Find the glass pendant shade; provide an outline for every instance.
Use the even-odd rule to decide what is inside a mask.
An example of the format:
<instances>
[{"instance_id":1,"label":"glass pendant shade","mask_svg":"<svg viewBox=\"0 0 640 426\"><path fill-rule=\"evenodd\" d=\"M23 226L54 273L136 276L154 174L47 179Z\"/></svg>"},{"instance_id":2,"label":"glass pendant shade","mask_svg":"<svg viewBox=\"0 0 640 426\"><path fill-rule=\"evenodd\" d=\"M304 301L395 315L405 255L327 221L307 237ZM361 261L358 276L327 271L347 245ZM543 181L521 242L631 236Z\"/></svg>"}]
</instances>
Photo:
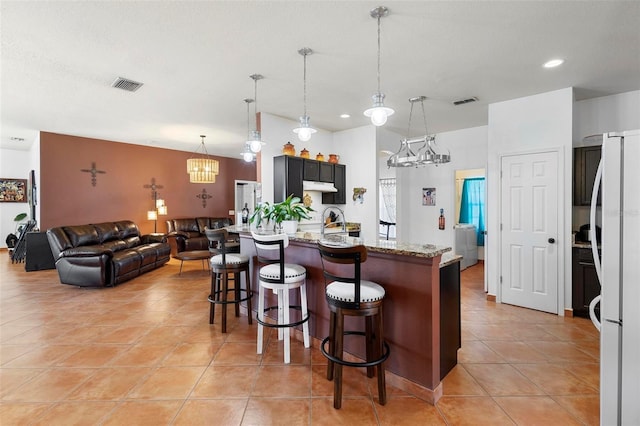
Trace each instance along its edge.
<instances>
[{"instance_id":1,"label":"glass pendant shade","mask_svg":"<svg viewBox=\"0 0 640 426\"><path fill-rule=\"evenodd\" d=\"M313 133L317 133L317 130L313 128L309 125L309 117L305 115L300 117L300 127L293 129L293 132L297 134L299 140L304 142L309 141Z\"/></svg>"},{"instance_id":2,"label":"glass pendant shade","mask_svg":"<svg viewBox=\"0 0 640 426\"><path fill-rule=\"evenodd\" d=\"M370 118L373 125L377 126L381 126L385 124L389 116L393 115L395 111L391 108L384 106L384 99L385 95L381 93L377 93L377 94L373 96L373 106L370 108L364 111L364 115Z\"/></svg>"},{"instance_id":3,"label":"glass pendant shade","mask_svg":"<svg viewBox=\"0 0 640 426\"><path fill-rule=\"evenodd\" d=\"M245 149L241 154L242 157L244 161L248 163L253 161L255 159L255 155L252 151L250 147L250 142L245 143Z\"/></svg>"},{"instance_id":4,"label":"glass pendant shade","mask_svg":"<svg viewBox=\"0 0 640 426\"><path fill-rule=\"evenodd\" d=\"M204 142L205 135L201 135L202 140L201 147L203 151L202 157L196 158L191 158L187 160L187 172L190 174L190 183L215 183L216 177L219 173L219 161L209 158L206 149ZM195 153L196 155L198 153L199 147Z\"/></svg>"},{"instance_id":5,"label":"glass pendant shade","mask_svg":"<svg viewBox=\"0 0 640 426\"><path fill-rule=\"evenodd\" d=\"M260 132L259 132L255 130L251 132L251 134L250 138L247 142L252 153L257 153L261 151L263 143L261 140Z\"/></svg>"}]
</instances>

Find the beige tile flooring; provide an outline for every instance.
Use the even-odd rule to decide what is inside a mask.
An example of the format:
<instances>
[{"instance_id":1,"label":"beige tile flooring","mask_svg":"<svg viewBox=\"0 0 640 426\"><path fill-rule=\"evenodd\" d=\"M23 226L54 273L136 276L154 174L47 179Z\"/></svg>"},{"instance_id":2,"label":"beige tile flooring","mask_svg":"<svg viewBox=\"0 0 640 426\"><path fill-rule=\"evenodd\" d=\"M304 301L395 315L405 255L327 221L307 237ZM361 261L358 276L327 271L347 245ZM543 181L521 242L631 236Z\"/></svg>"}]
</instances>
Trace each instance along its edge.
<instances>
[{"instance_id":1,"label":"beige tile flooring","mask_svg":"<svg viewBox=\"0 0 640 426\"><path fill-rule=\"evenodd\" d=\"M0 253L0 425L202 425L305 425L378 425L461 425L542 424L546 425L599 424L598 334L587 319L561 317L487 301L482 288L483 267L479 264L462 272L462 323L463 343L458 364L443 381L444 397L434 406L388 385L388 404L378 405L375 379L368 379L360 370L346 368L343 408L335 411L332 406L333 386L325 377L325 360L317 349L305 349L299 341L292 344L292 364L282 365L282 344L270 337L262 357L255 354L256 325L248 326L246 317L230 317L229 334L219 333L219 324L208 325L208 276L197 262L185 262L183 273L178 277L179 262L173 260L163 267L114 288L84 289L60 284L55 270L24 272L24 264L11 264L6 251Z\"/></svg>"}]
</instances>

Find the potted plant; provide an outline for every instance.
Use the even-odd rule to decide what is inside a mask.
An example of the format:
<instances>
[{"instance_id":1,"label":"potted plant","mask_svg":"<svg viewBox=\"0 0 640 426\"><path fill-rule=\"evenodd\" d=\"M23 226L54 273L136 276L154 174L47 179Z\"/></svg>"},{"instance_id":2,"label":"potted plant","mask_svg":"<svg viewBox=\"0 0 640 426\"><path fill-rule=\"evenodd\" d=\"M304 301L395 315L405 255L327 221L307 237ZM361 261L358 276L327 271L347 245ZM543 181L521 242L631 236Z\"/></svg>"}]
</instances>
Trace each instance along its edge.
<instances>
[{"instance_id":1,"label":"potted plant","mask_svg":"<svg viewBox=\"0 0 640 426\"><path fill-rule=\"evenodd\" d=\"M297 223L302 219L311 219L308 213L314 211L311 207L304 206L301 202L300 198L296 197L292 194L283 201L279 203L270 204L269 202L262 203L257 207L250 220L251 223L260 226L263 221L274 224L274 230L280 231L281 230L288 234L292 234L296 232L297 228Z\"/></svg>"}]
</instances>

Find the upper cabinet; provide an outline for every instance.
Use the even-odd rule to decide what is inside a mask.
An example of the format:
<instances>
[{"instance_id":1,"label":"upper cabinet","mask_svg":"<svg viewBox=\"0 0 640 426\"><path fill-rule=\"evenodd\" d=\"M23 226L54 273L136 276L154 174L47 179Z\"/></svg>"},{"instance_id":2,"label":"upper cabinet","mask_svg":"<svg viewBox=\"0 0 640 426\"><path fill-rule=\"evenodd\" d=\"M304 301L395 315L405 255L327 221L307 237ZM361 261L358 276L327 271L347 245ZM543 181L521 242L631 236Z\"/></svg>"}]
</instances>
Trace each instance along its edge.
<instances>
[{"instance_id":1,"label":"upper cabinet","mask_svg":"<svg viewBox=\"0 0 640 426\"><path fill-rule=\"evenodd\" d=\"M601 156L601 146L591 146L587 147L574 148L574 191L573 204L577 206L590 206L592 193L596 173ZM597 201L597 205L601 205L601 195L599 192Z\"/></svg>"},{"instance_id":2,"label":"upper cabinet","mask_svg":"<svg viewBox=\"0 0 640 426\"><path fill-rule=\"evenodd\" d=\"M344 165L331 163L285 155L274 157L274 202L281 202L288 196L292 194L302 199L303 197L303 180L309 181L333 183L338 190L336 193L322 193L322 204L346 204L346 169Z\"/></svg>"}]
</instances>

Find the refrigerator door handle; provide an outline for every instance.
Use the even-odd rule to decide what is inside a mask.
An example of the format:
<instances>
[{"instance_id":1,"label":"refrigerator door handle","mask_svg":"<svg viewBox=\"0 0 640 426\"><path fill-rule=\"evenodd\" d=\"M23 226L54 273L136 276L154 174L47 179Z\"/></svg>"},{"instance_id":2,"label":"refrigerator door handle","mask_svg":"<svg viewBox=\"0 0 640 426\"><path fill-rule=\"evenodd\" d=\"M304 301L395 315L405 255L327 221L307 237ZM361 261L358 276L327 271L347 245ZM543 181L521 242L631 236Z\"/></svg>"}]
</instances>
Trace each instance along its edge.
<instances>
[{"instance_id":1,"label":"refrigerator door handle","mask_svg":"<svg viewBox=\"0 0 640 426\"><path fill-rule=\"evenodd\" d=\"M589 315L592 322L597 330L600 331L601 329L601 324L597 317L596 318L595 310L595 306L599 303L601 299L601 295L597 295L590 303L589 308Z\"/></svg>"},{"instance_id":2,"label":"refrigerator door handle","mask_svg":"<svg viewBox=\"0 0 640 426\"><path fill-rule=\"evenodd\" d=\"M594 182L591 201L590 216L590 227L589 231L590 235L591 245L596 272L601 288L602 286L602 273L601 269L602 265L598 251L596 231L596 209L598 192L601 186L602 180L602 174L603 162L600 160L597 170ZM601 323L597 319L595 315L595 305L601 301L601 294L591 301L589 308L589 312L590 318L598 331L601 329Z\"/></svg>"}]
</instances>

